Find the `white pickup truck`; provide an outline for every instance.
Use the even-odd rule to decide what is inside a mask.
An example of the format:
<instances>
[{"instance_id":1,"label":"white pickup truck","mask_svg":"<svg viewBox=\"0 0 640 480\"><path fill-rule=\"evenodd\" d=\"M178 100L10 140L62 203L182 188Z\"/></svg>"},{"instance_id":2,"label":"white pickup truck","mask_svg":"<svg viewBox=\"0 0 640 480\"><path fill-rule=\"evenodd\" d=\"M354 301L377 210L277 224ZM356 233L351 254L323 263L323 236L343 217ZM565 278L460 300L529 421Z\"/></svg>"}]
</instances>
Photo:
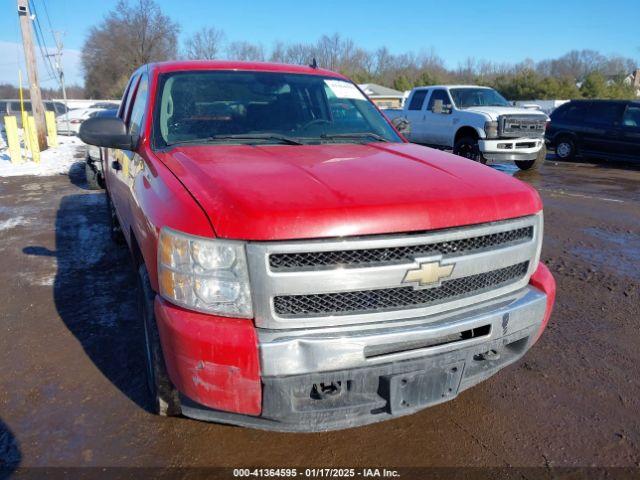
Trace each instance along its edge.
<instances>
[{"instance_id":1,"label":"white pickup truck","mask_svg":"<svg viewBox=\"0 0 640 480\"><path fill-rule=\"evenodd\" d=\"M461 85L418 87L412 90L402 110L383 110L385 114L411 142L453 149L453 153L484 163L488 161L514 161L518 167L524 170L539 167L546 155L544 137L545 129L548 118L546 114L528 109L514 107L496 91L488 87Z\"/></svg>"}]
</instances>

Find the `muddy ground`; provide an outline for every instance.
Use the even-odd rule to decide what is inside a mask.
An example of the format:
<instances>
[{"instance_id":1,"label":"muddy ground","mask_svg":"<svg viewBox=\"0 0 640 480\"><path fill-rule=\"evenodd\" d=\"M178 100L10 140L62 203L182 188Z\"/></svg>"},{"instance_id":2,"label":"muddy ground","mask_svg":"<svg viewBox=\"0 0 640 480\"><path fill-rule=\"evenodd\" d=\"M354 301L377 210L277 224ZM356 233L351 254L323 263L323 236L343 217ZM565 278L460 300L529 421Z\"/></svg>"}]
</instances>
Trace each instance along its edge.
<instances>
[{"instance_id":1,"label":"muddy ground","mask_svg":"<svg viewBox=\"0 0 640 480\"><path fill-rule=\"evenodd\" d=\"M230 467L283 466L640 466L640 169L616 165L547 162L539 173L514 173L539 189L545 203L545 239L543 257L558 281L558 300L547 332L522 361L448 403L403 418L372 426L324 434L279 434L176 418L159 418L146 412L140 326L135 321L134 285L126 251L108 240L104 194L87 190L78 164L69 176L0 178L0 467L59 466L226 466ZM512 166L497 166L511 175L516 171Z\"/></svg>"}]
</instances>

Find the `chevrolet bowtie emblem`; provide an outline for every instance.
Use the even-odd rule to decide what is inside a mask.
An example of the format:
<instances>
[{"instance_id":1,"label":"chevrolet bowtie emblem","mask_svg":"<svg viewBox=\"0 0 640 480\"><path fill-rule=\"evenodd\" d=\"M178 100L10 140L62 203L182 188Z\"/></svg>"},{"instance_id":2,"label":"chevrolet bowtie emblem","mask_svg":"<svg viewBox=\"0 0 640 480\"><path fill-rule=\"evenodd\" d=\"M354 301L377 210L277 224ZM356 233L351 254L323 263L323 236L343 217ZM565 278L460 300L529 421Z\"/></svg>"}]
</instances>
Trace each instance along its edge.
<instances>
[{"instance_id":1,"label":"chevrolet bowtie emblem","mask_svg":"<svg viewBox=\"0 0 640 480\"><path fill-rule=\"evenodd\" d=\"M418 284L413 287L420 287L435 286L439 285L442 279L450 276L454 269L454 265L441 265L439 261L434 261L432 262L420 263L418 268L407 271L403 283L409 283Z\"/></svg>"}]
</instances>

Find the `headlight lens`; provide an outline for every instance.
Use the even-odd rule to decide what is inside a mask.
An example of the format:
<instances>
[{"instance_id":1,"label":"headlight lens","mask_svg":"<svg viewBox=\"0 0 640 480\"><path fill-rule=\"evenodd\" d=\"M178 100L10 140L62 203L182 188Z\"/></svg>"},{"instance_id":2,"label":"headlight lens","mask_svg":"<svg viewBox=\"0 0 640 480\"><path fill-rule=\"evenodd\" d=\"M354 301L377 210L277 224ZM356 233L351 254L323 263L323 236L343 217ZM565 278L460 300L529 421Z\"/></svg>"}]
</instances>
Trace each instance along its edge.
<instances>
[{"instance_id":1,"label":"headlight lens","mask_svg":"<svg viewBox=\"0 0 640 480\"><path fill-rule=\"evenodd\" d=\"M484 128L485 134L487 138L497 138L498 136L498 122L496 121L487 121L489 122L485 122Z\"/></svg>"},{"instance_id":2,"label":"headlight lens","mask_svg":"<svg viewBox=\"0 0 640 480\"><path fill-rule=\"evenodd\" d=\"M160 293L165 298L175 304L194 310L228 316L252 318L252 308L248 272L244 244L240 242L204 238L185 234L168 228L163 228L160 233L158 248L158 269Z\"/></svg>"}]
</instances>

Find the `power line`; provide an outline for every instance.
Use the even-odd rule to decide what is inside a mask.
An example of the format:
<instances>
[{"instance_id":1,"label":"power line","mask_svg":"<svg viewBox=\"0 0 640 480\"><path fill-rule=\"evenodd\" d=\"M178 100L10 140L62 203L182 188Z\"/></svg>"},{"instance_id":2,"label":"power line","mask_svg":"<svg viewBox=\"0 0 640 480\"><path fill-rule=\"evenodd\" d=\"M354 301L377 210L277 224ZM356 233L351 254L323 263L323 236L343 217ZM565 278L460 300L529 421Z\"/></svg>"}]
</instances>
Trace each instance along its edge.
<instances>
[{"instance_id":1,"label":"power line","mask_svg":"<svg viewBox=\"0 0 640 480\"><path fill-rule=\"evenodd\" d=\"M35 27L36 38L39 48L42 57L49 74L55 75L55 70L54 70L50 60L45 53L46 43L45 45L44 37L39 20L39 16L36 9L35 4L32 0L29 0L30 8L33 12L35 19L34 23Z\"/></svg>"},{"instance_id":2,"label":"power line","mask_svg":"<svg viewBox=\"0 0 640 480\"><path fill-rule=\"evenodd\" d=\"M35 25L36 40L48 74L51 77L56 77L55 69L52 64L51 60L45 52L46 44L45 46L44 37L39 20L39 16L36 9L34 0L29 0L30 8L33 12L35 19L34 23Z\"/></svg>"},{"instance_id":3,"label":"power line","mask_svg":"<svg viewBox=\"0 0 640 480\"><path fill-rule=\"evenodd\" d=\"M46 0L42 0L42 5L43 3L45 13L50 30L53 36L54 29L52 25L48 11L47 4ZM55 41L55 36L54 39Z\"/></svg>"}]
</instances>

